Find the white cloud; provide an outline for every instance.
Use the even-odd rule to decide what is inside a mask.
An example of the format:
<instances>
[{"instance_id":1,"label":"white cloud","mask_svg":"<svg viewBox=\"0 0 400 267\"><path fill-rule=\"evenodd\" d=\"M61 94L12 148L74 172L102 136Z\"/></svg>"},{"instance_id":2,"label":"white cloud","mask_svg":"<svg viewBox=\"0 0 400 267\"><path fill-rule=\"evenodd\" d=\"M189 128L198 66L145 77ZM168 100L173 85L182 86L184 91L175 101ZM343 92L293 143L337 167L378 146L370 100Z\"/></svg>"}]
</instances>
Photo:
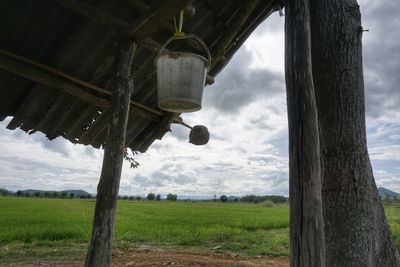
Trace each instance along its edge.
<instances>
[{"instance_id":1,"label":"white cloud","mask_svg":"<svg viewBox=\"0 0 400 267\"><path fill-rule=\"evenodd\" d=\"M266 23L261 24L249 38L245 43L245 47L252 52L252 61L250 65L251 68L257 69L261 68L283 73L284 69L284 33L283 29L284 25L284 17L279 16L278 12L275 12L268 18Z\"/></svg>"}]
</instances>

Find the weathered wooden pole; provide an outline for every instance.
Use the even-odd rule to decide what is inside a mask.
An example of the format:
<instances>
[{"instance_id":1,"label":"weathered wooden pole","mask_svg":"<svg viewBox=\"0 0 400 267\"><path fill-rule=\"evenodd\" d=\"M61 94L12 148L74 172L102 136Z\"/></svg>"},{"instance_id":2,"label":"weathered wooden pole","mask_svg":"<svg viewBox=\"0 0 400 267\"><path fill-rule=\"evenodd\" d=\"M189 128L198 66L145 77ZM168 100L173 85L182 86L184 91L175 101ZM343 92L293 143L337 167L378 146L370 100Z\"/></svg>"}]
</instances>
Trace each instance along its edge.
<instances>
[{"instance_id":1,"label":"weathered wooden pole","mask_svg":"<svg viewBox=\"0 0 400 267\"><path fill-rule=\"evenodd\" d=\"M121 39L115 59L112 80L109 87L112 92L112 102L111 106L112 112L112 116L110 120L108 136L106 142L104 150L103 164L100 179L97 190L96 204L91 238L86 259L86 266L94 267L111 266L111 257L116 207L122 168L126 133L130 102L131 95L133 90L133 80L131 76L131 68L136 45L132 40L126 39Z\"/></svg>"},{"instance_id":2,"label":"weathered wooden pole","mask_svg":"<svg viewBox=\"0 0 400 267\"><path fill-rule=\"evenodd\" d=\"M312 73L311 54L311 46L309 4L308 0L286 0L285 5L286 16L285 21L285 69L287 96L287 104L289 128L289 168L290 220L290 261L292 267L325 267L324 246L324 240L321 189L321 176L318 123L317 112Z\"/></svg>"}]
</instances>

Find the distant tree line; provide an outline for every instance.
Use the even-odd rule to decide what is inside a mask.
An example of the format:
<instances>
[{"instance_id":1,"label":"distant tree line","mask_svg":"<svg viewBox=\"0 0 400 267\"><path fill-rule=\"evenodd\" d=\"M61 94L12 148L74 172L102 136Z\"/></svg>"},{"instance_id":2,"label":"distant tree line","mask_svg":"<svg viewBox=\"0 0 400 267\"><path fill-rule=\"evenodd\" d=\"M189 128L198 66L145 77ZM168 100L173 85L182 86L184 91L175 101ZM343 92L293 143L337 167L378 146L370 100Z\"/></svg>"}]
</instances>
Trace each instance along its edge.
<instances>
[{"instance_id":1,"label":"distant tree line","mask_svg":"<svg viewBox=\"0 0 400 267\"><path fill-rule=\"evenodd\" d=\"M275 204L281 204L286 203L288 202L288 198L284 196L276 195L270 195L260 196L252 195L248 195L241 197L230 196L228 197L225 195L221 195L219 199L222 202L237 202L258 203L262 203L267 201L272 203ZM218 198L214 197L214 201L218 200L216 199Z\"/></svg>"},{"instance_id":2,"label":"distant tree line","mask_svg":"<svg viewBox=\"0 0 400 267\"><path fill-rule=\"evenodd\" d=\"M270 201L275 204L281 204L286 203L288 202L288 198L284 196L276 195L269 195L261 196L251 195L247 195L240 198L240 202L244 202L259 203L267 201Z\"/></svg>"},{"instance_id":3,"label":"distant tree line","mask_svg":"<svg viewBox=\"0 0 400 267\"><path fill-rule=\"evenodd\" d=\"M89 194L80 194L70 193L63 191L38 191L28 190L24 191L20 190L13 192L7 190L3 188L0 188L0 196L13 196L20 197L43 198L47 198L70 199L76 198L85 199L90 199L95 197ZM119 195L118 198L120 200L139 201L143 200L154 201L161 201L161 194L157 194L150 192L146 197L138 196ZM165 196L167 201L177 201L177 194L169 193Z\"/></svg>"},{"instance_id":4,"label":"distant tree line","mask_svg":"<svg viewBox=\"0 0 400 267\"><path fill-rule=\"evenodd\" d=\"M149 192L145 197L137 196L129 196L125 195L123 196L119 196L118 199L123 200L134 200L139 201L143 200L152 201L162 201L161 194L157 194L153 192ZM177 194L175 194L169 193L168 195L167 193L166 200L169 201L177 201Z\"/></svg>"},{"instance_id":5,"label":"distant tree line","mask_svg":"<svg viewBox=\"0 0 400 267\"><path fill-rule=\"evenodd\" d=\"M382 197L380 197L384 205L385 204L387 205L392 204L400 204L400 196L396 195L390 195L386 194Z\"/></svg>"},{"instance_id":6,"label":"distant tree line","mask_svg":"<svg viewBox=\"0 0 400 267\"><path fill-rule=\"evenodd\" d=\"M0 196L13 196L20 197L43 198L73 199L75 198L86 199L91 199L96 197L89 194L82 195L60 191L61 192L54 191L32 192L23 191L19 190L15 192L9 191L3 188L0 188ZM262 196L252 195L248 195L240 197L221 195L218 199L215 194L213 199L203 200L184 200L185 202L190 201L219 201L224 203L229 202L262 203L269 202L275 204L281 204L288 203L288 198L284 196L276 195L268 195ZM161 201L161 195L149 192L146 197L138 196L134 196L122 195L118 196L118 200L140 201L144 200L153 201ZM400 196L396 196L385 194L384 196L380 197L383 203L387 205L394 204L400 204ZM166 195L166 201L177 201L177 194L170 193Z\"/></svg>"},{"instance_id":7,"label":"distant tree line","mask_svg":"<svg viewBox=\"0 0 400 267\"><path fill-rule=\"evenodd\" d=\"M126 195L122 196L118 196L118 199L123 200L127 200L134 201L132 200L141 201L145 200L150 201L162 201L161 194L157 194L153 192L149 192L145 197L139 196L128 196ZM166 200L169 201L176 201L177 199L177 195L175 194L169 193L168 195L167 193Z\"/></svg>"},{"instance_id":8,"label":"distant tree line","mask_svg":"<svg viewBox=\"0 0 400 267\"><path fill-rule=\"evenodd\" d=\"M40 198L51 198L70 199L74 198L87 199L95 198L90 194L84 195L79 195L72 193L68 193L63 191L59 192L55 191L32 192L22 191L20 190L14 193L0 187L0 195L5 196L29 197ZM196 200L199 201L211 201L232 202L262 203L266 202L270 202L274 204L288 203L288 198L284 196L274 195L257 196L255 195L248 195L240 197L222 195L218 198L214 194L214 198L210 200ZM134 196L122 195L118 196L118 200L140 201L144 200L151 201L161 201L161 195L153 192L149 192L145 197L139 196ZM392 197L388 195L382 198L383 202L388 204L395 203L400 203L400 197ZM165 196L167 201L177 201L177 194L169 193Z\"/></svg>"},{"instance_id":9,"label":"distant tree line","mask_svg":"<svg viewBox=\"0 0 400 267\"><path fill-rule=\"evenodd\" d=\"M155 193L151 192L146 196L146 198L147 200L152 201L161 201L161 195L159 194L156 195ZM166 200L169 201L176 201L177 199L177 194L168 193L166 197Z\"/></svg>"},{"instance_id":10,"label":"distant tree line","mask_svg":"<svg viewBox=\"0 0 400 267\"><path fill-rule=\"evenodd\" d=\"M31 192L23 191L19 190L14 193L2 188L0 188L0 195L5 196L27 197L38 198L50 198L69 199L76 198L85 199L89 199L93 197L89 194L84 194L80 195L73 193L69 193L61 191L62 192L53 191L49 192L43 191L45 192Z\"/></svg>"},{"instance_id":11,"label":"distant tree line","mask_svg":"<svg viewBox=\"0 0 400 267\"><path fill-rule=\"evenodd\" d=\"M119 195L118 198L120 200L124 200L135 201L133 200L139 201L143 199L141 196L132 196L122 195L124 196Z\"/></svg>"}]
</instances>

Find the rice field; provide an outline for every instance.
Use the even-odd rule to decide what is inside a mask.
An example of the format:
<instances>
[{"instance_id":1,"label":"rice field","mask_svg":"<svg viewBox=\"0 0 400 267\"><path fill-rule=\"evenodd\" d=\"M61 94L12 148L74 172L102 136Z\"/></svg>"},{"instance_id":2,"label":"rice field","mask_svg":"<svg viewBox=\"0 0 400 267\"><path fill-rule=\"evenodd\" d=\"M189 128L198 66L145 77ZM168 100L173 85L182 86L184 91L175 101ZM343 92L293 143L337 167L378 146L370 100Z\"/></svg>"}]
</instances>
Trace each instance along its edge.
<instances>
[{"instance_id":1,"label":"rice field","mask_svg":"<svg viewBox=\"0 0 400 267\"><path fill-rule=\"evenodd\" d=\"M229 251L249 255L288 255L289 245L289 208L285 205L273 205L209 202L201 202L195 203L183 202L119 201L118 205L114 243L116 247L142 246L147 245L157 247L186 248L201 250L216 250ZM0 197L0 258L6 258L32 256L66 256L76 253L84 253L90 236L95 200L28 198ZM386 210L396 244L400 248L400 206L389 206Z\"/></svg>"}]
</instances>

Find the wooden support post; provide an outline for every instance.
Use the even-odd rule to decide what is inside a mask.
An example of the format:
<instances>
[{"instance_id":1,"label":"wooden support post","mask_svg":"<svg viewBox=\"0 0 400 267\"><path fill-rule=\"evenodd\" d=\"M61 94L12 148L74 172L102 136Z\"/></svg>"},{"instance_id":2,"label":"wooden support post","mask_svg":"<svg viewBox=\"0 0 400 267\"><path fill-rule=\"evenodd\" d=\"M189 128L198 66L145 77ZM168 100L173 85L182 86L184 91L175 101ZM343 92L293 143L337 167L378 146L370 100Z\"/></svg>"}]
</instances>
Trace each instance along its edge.
<instances>
[{"instance_id":1,"label":"wooden support post","mask_svg":"<svg viewBox=\"0 0 400 267\"><path fill-rule=\"evenodd\" d=\"M311 42L309 4L309 0L286 0L285 5L286 16L285 21L285 61L288 117L289 125L289 186L290 208L290 259L292 267L325 267L324 230L322 207L320 155L318 121L311 62Z\"/></svg>"},{"instance_id":2,"label":"wooden support post","mask_svg":"<svg viewBox=\"0 0 400 267\"><path fill-rule=\"evenodd\" d=\"M112 92L112 98L111 105L112 115L110 119L109 131L104 150L103 164L100 179L97 190L96 204L94 218L92 233L86 260L85 266L96 267L111 266L111 257L116 207L122 168L127 125L131 95L133 91L133 79L131 76L131 68L136 45L132 40L124 39L121 40L115 61L110 88Z\"/></svg>"}]
</instances>

